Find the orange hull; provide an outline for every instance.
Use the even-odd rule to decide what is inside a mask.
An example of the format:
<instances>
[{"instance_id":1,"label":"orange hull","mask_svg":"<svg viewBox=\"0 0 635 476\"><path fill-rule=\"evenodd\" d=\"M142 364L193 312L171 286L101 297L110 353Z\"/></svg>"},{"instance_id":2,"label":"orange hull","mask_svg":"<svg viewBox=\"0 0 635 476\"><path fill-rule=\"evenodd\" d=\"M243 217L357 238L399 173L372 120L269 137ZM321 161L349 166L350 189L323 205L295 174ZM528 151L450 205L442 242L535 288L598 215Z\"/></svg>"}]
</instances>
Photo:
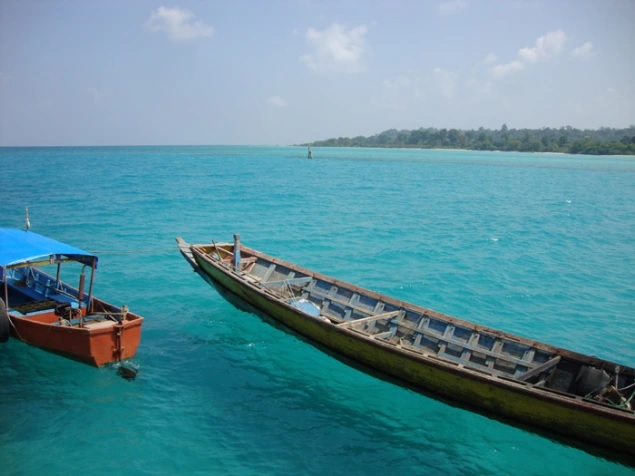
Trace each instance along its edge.
<instances>
[{"instance_id":1,"label":"orange hull","mask_svg":"<svg viewBox=\"0 0 635 476\"><path fill-rule=\"evenodd\" d=\"M98 367L135 356L140 341L141 333L142 317L129 313L128 318L120 324L116 322L108 320L97 322L87 322L83 327L73 326L61 326L56 324L58 319L53 313L46 313L35 316L25 317L10 315L13 336L27 343L83 362Z\"/></svg>"}]
</instances>

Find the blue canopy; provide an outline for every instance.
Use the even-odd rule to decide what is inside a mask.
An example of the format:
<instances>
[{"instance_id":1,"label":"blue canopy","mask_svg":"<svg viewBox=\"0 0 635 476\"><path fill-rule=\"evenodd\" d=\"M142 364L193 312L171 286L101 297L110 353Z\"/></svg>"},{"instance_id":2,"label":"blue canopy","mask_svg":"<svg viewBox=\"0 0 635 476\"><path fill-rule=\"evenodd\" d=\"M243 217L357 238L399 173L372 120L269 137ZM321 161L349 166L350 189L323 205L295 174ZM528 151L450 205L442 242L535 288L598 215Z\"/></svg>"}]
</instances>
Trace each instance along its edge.
<instances>
[{"instance_id":1,"label":"blue canopy","mask_svg":"<svg viewBox=\"0 0 635 476\"><path fill-rule=\"evenodd\" d=\"M14 266L20 264L47 259L52 255L62 255L85 264L90 265L97 262L97 257L80 249L71 246L41 235L28 231L10 228L0 228L0 267Z\"/></svg>"}]
</instances>

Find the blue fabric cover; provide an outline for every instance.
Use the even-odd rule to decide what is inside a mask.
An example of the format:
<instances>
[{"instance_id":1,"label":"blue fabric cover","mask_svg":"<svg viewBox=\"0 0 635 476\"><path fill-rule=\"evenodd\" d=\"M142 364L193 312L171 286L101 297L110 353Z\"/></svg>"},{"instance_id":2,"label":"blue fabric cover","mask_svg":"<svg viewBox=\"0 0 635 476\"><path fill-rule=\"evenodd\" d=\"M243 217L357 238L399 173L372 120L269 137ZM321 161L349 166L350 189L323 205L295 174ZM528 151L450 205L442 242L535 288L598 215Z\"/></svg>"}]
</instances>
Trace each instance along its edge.
<instances>
[{"instance_id":1,"label":"blue fabric cover","mask_svg":"<svg viewBox=\"0 0 635 476\"><path fill-rule=\"evenodd\" d=\"M37 234L33 232L10 228L0 228L0 266L5 267L38 260L45 259L52 255L63 255L86 264L91 265L94 258L96 263L97 257L82 250L47 237Z\"/></svg>"}]
</instances>

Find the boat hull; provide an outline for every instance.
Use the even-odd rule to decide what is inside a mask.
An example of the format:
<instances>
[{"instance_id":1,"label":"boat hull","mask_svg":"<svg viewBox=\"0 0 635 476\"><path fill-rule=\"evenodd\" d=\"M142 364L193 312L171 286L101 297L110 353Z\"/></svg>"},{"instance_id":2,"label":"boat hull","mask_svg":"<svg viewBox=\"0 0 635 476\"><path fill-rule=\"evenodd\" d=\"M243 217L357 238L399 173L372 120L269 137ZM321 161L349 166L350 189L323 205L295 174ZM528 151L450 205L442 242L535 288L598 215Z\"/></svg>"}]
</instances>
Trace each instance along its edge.
<instances>
[{"instance_id":1,"label":"boat hull","mask_svg":"<svg viewBox=\"0 0 635 476\"><path fill-rule=\"evenodd\" d=\"M202 260L197 260L199 272L205 274L209 279L268 316L311 341L340 355L386 375L397 379L411 387L445 397L491 413L610 449L632 453L635 449L635 427L633 418L624 419L614 415L607 409L567 396L539 390L532 386L513 383L503 379L471 371L451 362L429 356L422 358L421 354L408 351L380 341L360 338L352 333L317 319L311 319L262 292L245 284L233 273L224 271Z\"/></svg>"},{"instance_id":2,"label":"boat hull","mask_svg":"<svg viewBox=\"0 0 635 476\"><path fill-rule=\"evenodd\" d=\"M99 367L109 363L123 360L134 356L139 345L143 318L129 311L127 306L117 307L93 296L94 279L98 261L97 256L53 239L28 231L9 228L0 228L0 341L5 340L9 334L25 343ZM78 284L77 289L68 283L68 278L77 272Z\"/></svg>"},{"instance_id":3,"label":"boat hull","mask_svg":"<svg viewBox=\"0 0 635 476\"><path fill-rule=\"evenodd\" d=\"M231 245L188 245L178 238L180 251L195 271L233 304L243 303L330 353L356 363L422 392L434 394L484 412L489 415L527 425L551 436L571 437L575 442L588 444L584 449L596 449L612 450L622 458L626 454L629 462L635 452L635 415L632 410L619 409L583 396L545 387L543 382L532 382L532 378L548 367L548 362L531 371L527 370L525 378L512 378L472 368L468 362L456 362L425 351L404 346L398 341L371 337L353 326L355 320L337 324L328 319L316 318L301 311L267 287L267 276L252 276L220 258L221 252L230 256ZM326 288L345 288L351 291L351 303L357 294L390 306L445 319L458 327L467 325L466 322L384 296L288 263L248 248L242 248L247 256L265 263L264 268L281 267L288 276L305 276L316 282L327 283ZM472 325L474 333L493 333L511 343L518 342L537 352L543 351L552 357L557 354L556 362L566 359L568 363L615 368L616 364ZM633 381L633 369L623 369L622 382ZM375 315L358 321L374 320L382 316ZM307 287L308 296L315 292Z\"/></svg>"},{"instance_id":4,"label":"boat hull","mask_svg":"<svg viewBox=\"0 0 635 476\"><path fill-rule=\"evenodd\" d=\"M120 323L112 322L106 322L99 326L71 327L56 325L21 317L10 315L12 326L12 336L28 344L98 367L133 357L136 353L141 337L142 317L133 317Z\"/></svg>"}]
</instances>

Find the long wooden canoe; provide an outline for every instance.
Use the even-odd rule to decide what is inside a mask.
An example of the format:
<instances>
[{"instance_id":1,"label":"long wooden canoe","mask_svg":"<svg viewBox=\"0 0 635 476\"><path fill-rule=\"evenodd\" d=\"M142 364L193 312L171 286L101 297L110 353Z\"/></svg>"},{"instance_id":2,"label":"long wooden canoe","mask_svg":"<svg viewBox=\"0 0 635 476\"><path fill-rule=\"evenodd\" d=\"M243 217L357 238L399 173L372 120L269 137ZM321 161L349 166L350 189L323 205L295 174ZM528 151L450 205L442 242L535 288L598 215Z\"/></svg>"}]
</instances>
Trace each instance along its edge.
<instances>
[{"instance_id":1,"label":"long wooden canoe","mask_svg":"<svg viewBox=\"0 0 635 476\"><path fill-rule=\"evenodd\" d=\"M407 303L304 268L241 245L236 234L233 243L189 244L177 237L180 252L198 274L232 301L246 303L321 347L399 381L412 388L433 393L494 415L581 441L593 448L611 449L626 455L635 455L635 370L631 367L570 351L468 322L416 305Z\"/></svg>"}]
</instances>

